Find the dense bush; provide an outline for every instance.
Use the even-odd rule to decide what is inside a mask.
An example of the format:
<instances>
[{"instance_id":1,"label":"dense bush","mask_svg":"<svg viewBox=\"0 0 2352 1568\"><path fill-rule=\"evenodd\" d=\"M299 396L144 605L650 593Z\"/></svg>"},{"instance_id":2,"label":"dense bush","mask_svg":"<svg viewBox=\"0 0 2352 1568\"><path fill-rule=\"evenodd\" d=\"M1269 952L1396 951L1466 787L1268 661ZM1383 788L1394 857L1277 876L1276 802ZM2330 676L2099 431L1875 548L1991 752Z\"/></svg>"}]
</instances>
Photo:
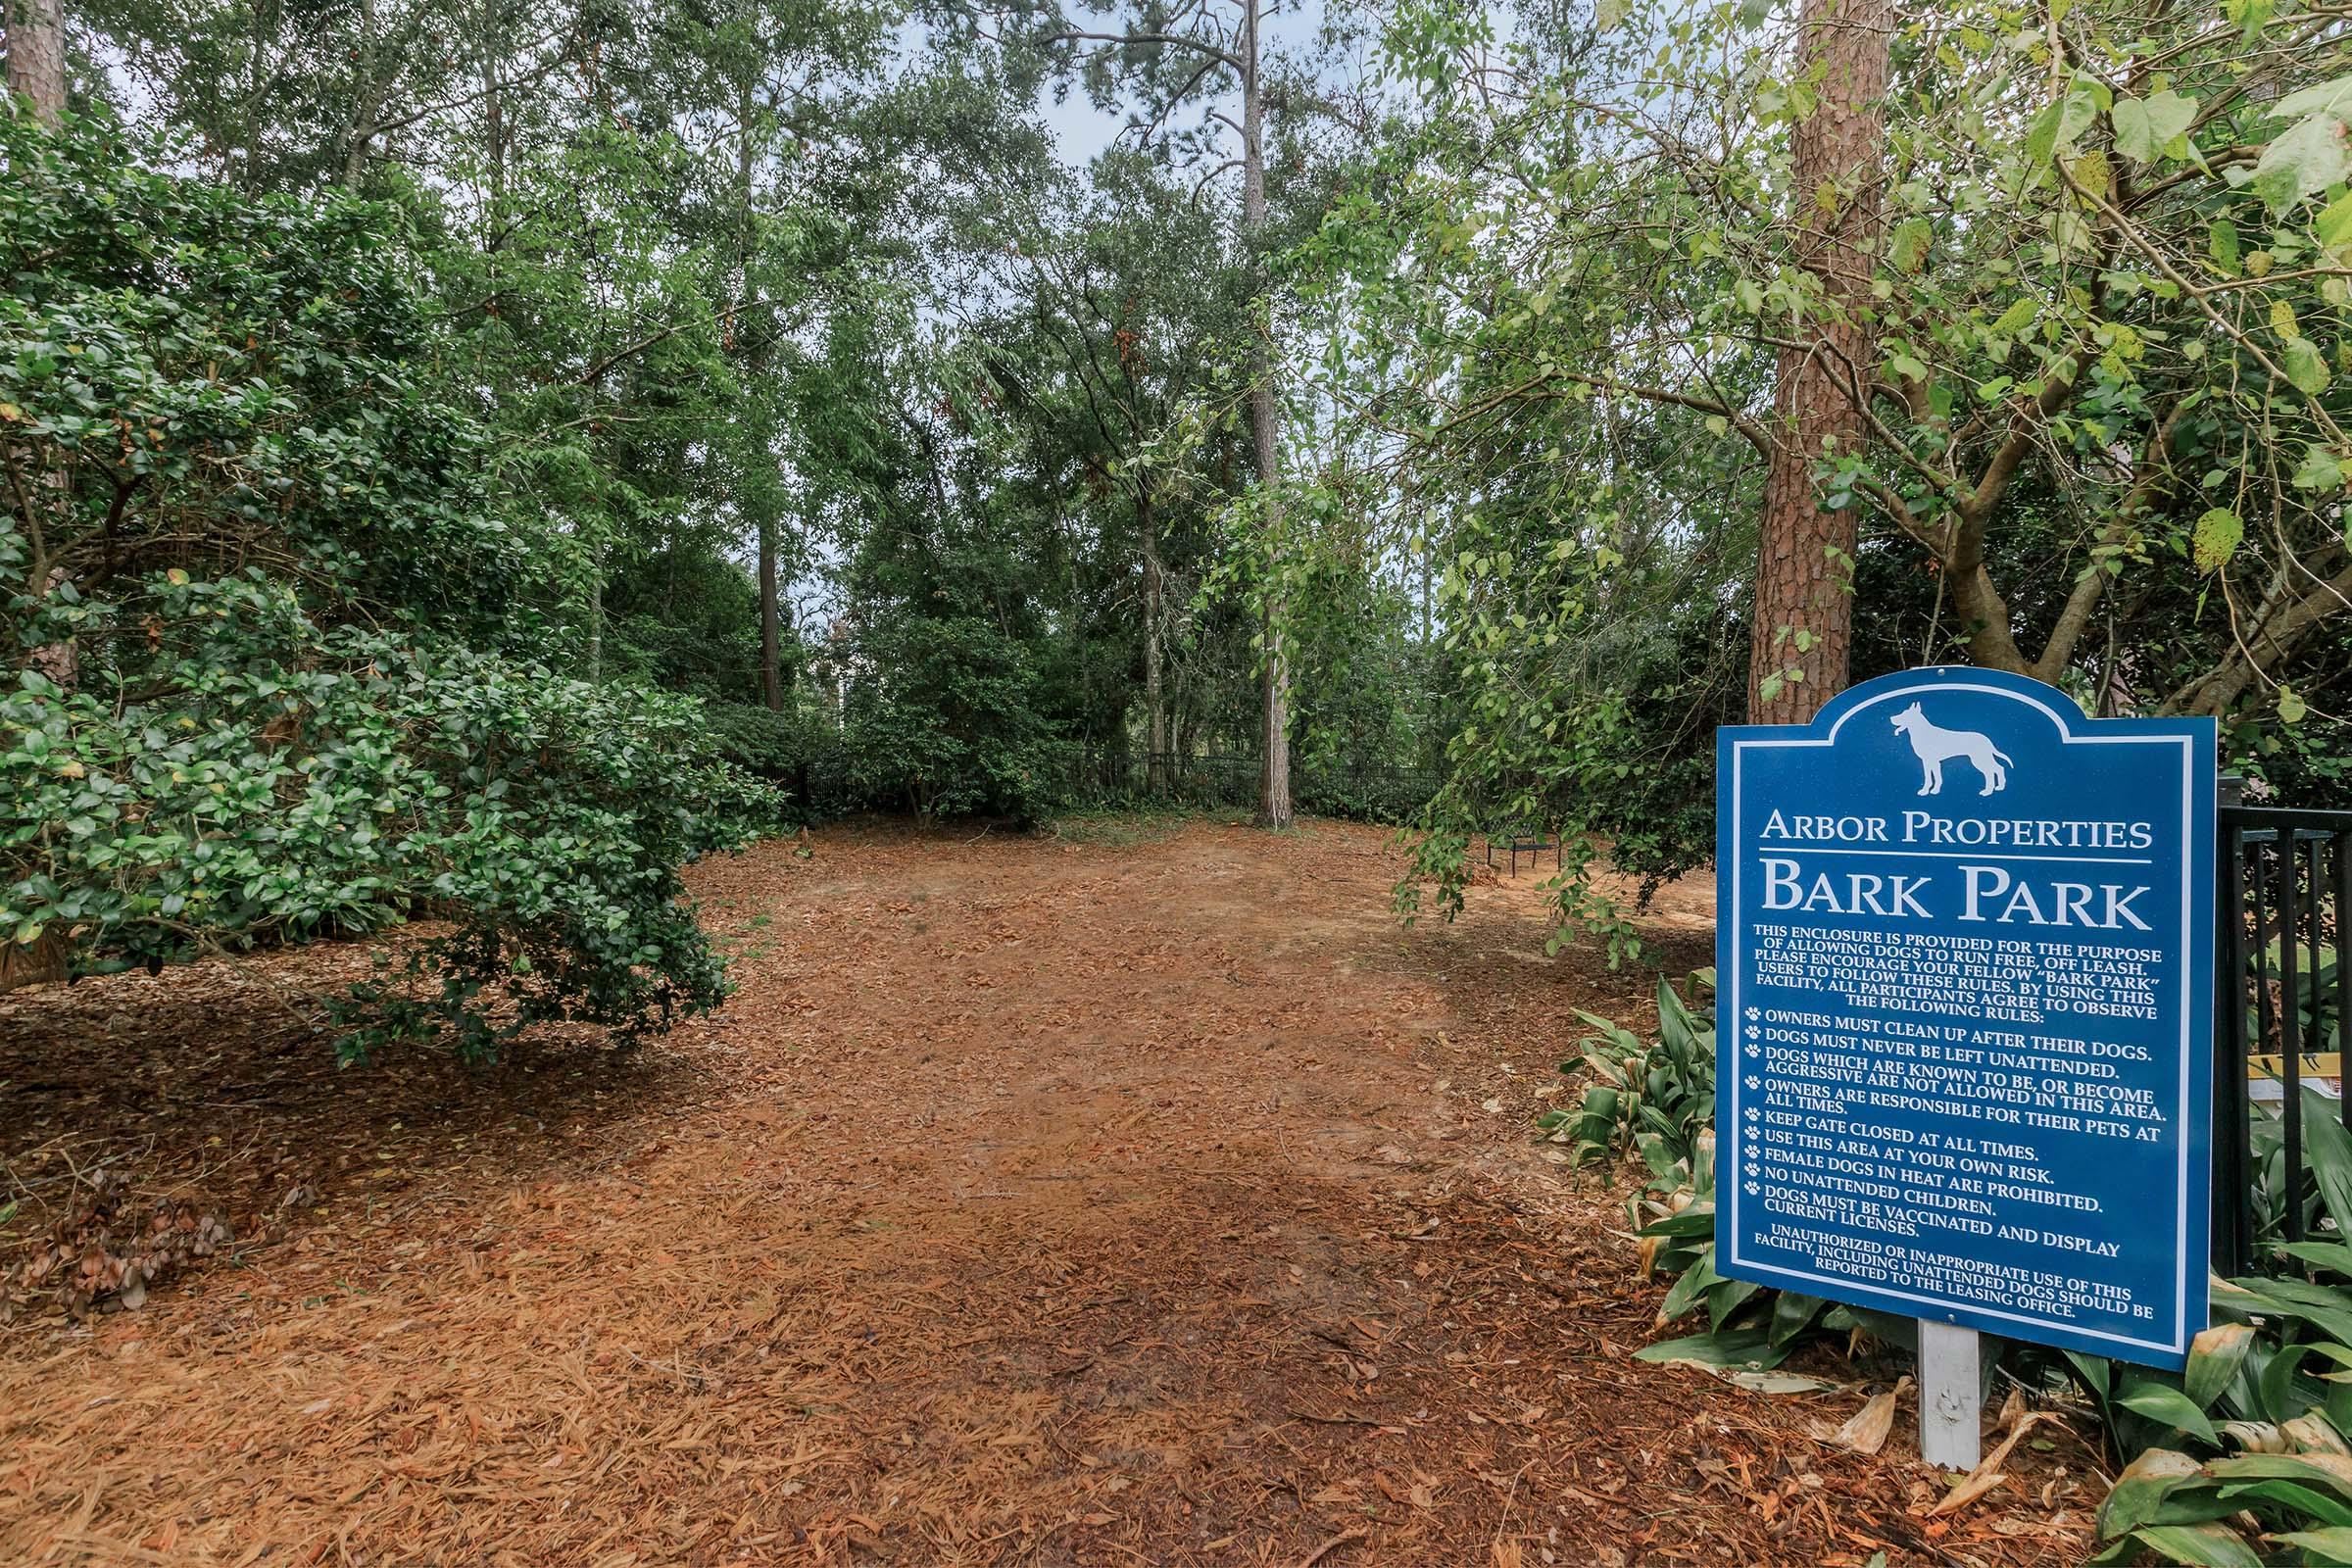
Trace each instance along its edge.
<instances>
[{"instance_id":1,"label":"dense bush","mask_svg":"<svg viewBox=\"0 0 2352 1568\"><path fill-rule=\"evenodd\" d=\"M777 787L786 820L806 826L833 818L861 805L851 790L841 734L830 713L813 701L796 695L780 712L751 704L709 702L704 709L704 722L715 754L741 771Z\"/></svg>"},{"instance_id":2,"label":"dense bush","mask_svg":"<svg viewBox=\"0 0 2352 1568\"><path fill-rule=\"evenodd\" d=\"M1037 674L1025 649L978 615L941 618L902 613L888 618L859 638L858 655L877 675L854 686L847 701L843 740L851 785L875 805L911 810L927 820L944 815L989 813L1030 821L1055 800L1067 768L1069 751L1042 715Z\"/></svg>"},{"instance_id":3,"label":"dense bush","mask_svg":"<svg viewBox=\"0 0 2352 1568\"><path fill-rule=\"evenodd\" d=\"M252 202L207 182L144 172L100 127L49 140L10 118L0 122L11 178L0 190L0 589L9 607L8 677L0 703L0 939L70 974L179 960L213 948L368 930L425 913L454 927L413 950L412 980L371 988L351 1050L436 1023L476 1055L533 1020L574 1017L634 1034L721 995L720 967L680 898L679 867L697 855L738 842L773 813L773 794L717 760L691 701L563 678L532 661L528 598L567 557L494 505L479 425L414 368L433 362L429 314L405 280L396 220L365 203Z\"/></svg>"}]
</instances>

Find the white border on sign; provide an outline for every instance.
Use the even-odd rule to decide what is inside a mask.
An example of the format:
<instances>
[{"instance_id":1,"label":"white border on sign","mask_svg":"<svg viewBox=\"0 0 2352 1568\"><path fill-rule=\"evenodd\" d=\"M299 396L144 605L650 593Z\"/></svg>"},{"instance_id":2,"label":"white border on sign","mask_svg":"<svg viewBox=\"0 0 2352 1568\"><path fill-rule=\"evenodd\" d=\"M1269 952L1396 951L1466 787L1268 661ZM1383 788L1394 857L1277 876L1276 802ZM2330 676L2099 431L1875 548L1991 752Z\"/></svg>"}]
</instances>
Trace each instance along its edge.
<instances>
[{"instance_id":1,"label":"white border on sign","mask_svg":"<svg viewBox=\"0 0 2352 1568\"><path fill-rule=\"evenodd\" d=\"M1899 687L1856 704L1836 720L1825 737L1733 741L1732 908L1735 920L1743 918L1740 877L1743 863L1741 754L1746 749L1805 749L1833 747L1839 731L1852 716L1881 703L1911 696L1975 691L2006 699L2040 711L2056 725L2063 745L2178 745L2181 750L2182 790L2180 849L2184 858L2193 843L2194 749L2191 736L2076 735L2063 714L2034 698L2007 688L1975 683L1939 682ZM1936 1298L1741 1257L1740 1248L1747 1236L1740 1220L1740 1160L1733 1160L1727 1213L1732 1245L1731 1262L1820 1285L1826 1297L1861 1289L1881 1297L1915 1302L1938 1311L1963 1310L1973 1314L2172 1354L2184 1354L2187 1348L2186 1268L2175 1267L2175 1341L2164 1342L2080 1327L2059 1320ZM2188 1244L2190 1129L2181 1124L2191 1099L2192 999L2194 990L2184 969L2178 988L2181 1023L2180 1045L2180 1093L2173 1121L2180 1160L2176 1203L2176 1257L2186 1257ZM2189 898L2194 878L2184 858L2180 867L2182 947L2195 947ZM1734 962L1726 1002L1736 1062L1741 963ZM1742 1087L1737 1070L1730 1082L1734 1152L1740 1135ZM2183 952L2183 964L2197 962L2197 954ZM1989 849L1982 858L2005 858Z\"/></svg>"}]
</instances>

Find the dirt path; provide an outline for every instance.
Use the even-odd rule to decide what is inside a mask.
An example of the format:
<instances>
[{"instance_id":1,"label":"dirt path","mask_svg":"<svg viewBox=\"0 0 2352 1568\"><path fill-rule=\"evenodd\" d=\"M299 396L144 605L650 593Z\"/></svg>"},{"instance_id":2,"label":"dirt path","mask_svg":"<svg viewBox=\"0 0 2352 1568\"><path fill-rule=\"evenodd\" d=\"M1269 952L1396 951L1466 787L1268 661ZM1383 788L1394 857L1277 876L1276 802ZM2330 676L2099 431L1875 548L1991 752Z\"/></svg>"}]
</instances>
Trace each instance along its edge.
<instances>
[{"instance_id":1,"label":"dirt path","mask_svg":"<svg viewBox=\"0 0 2352 1568\"><path fill-rule=\"evenodd\" d=\"M1525 884L1479 890L1461 925L1401 931L1386 912L1393 862L1378 832L1321 824L1279 842L1211 824L1091 844L841 829L699 869L695 886L738 956L739 998L635 1058L560 1043L488 1079L416 1063L336 1078L292 998L366 964L352 949L155 980L128 976L0 1004L1 1153L37 1194L100 1147L140 1151L140 1180L224 1196L253 1237L280 1193L307 1186L322 1203L285 1210L284 1235L87 1331L23 1326L0 1340L0 1562L508 1564L1540 1564L2071 1561L2081 1554L2087 1453L2068 1440L1957 1522L1925 1517L1926 1472L1822 1444L1862 1391L1790 1400L1632 1363L1659 1293L1634 1278L1612 1202L1565 1181L1524 1135L1580 1007L1636 1016L1647 979L1541 956L1543 928ZM1670 917L1655 934L1670 967L1707 962L1704 929Z\"/></svg>"}]
</instances>

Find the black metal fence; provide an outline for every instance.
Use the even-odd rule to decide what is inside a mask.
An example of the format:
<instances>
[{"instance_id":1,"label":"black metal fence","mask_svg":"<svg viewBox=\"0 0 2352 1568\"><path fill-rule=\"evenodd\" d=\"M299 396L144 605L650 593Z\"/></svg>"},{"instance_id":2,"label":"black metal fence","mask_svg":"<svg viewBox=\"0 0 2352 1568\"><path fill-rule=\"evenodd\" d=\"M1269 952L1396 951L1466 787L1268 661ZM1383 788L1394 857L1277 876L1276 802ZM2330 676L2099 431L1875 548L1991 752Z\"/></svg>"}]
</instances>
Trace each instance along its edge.
<instances>
[{"instance_id":1,"label":"black metal fence","mask_svg":"<svg viewBox=\"0 0 2352 1568\"><path fill-rule=\"evenodd\" d=\"M2271 1244L2304 1242L2326 1209L2315 1192L2317 1142L2326 1139L2331 1151L2352 1148L2352 1137L2335 1137L2336 1127L2352 1131L2352 1104L2343 1070L2347 1018L2352 1016L2352 964L2346 961L2346 918L2352 911L2352 812L2226 807L2219 813L2217 1001L2213 1260L2224 1275L2244 1274ZM2331 1118L2334 1128L2310 1125L2316 1115Z\"/></svg>"}]
</instances>

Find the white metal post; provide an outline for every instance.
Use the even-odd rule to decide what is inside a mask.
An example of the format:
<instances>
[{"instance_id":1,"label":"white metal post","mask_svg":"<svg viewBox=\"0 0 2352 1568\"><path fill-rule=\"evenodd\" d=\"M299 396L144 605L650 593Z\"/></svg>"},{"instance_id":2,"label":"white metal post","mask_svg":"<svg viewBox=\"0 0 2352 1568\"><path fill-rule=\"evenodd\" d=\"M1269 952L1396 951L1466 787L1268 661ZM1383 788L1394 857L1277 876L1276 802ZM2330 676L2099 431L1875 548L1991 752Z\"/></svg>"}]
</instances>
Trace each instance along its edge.
<instances>
[{"instance_id":1,"label":"white metal post","mask_svg":"<svg viewBox=\"0 0 2352 1568\"><path fill-rule=\"evenodd\" d=\"M1935 1320L1918 1319L1919 1341L1921 1451L1927 1462L1946 1469L1973 1470L1982 1458L1983 1385L1980 1368L1980 1336L1978 1331Z\"/></svg>"}]
</instances>

